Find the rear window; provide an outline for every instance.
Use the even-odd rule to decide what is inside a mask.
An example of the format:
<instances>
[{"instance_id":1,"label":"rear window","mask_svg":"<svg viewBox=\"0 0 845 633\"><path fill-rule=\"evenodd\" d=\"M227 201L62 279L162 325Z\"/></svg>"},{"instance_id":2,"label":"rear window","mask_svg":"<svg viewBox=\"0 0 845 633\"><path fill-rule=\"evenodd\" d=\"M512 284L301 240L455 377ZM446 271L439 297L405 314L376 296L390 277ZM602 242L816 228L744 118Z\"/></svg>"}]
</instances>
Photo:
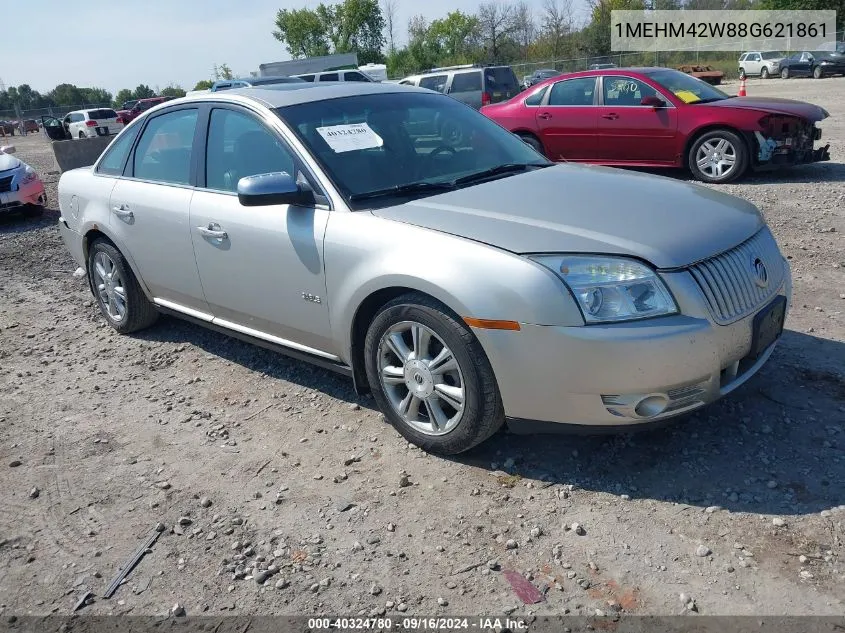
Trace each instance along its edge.
<instances>
[{"instance_id":1,"label":"rear window","mask_svg":"<svg viewBox=\"0 0 845 633\"><path fill-rule=\"evenodd\" d=\"M370 79L369 79L361 73L356 71L353 71L344 73L344 80L348 82L370 82Z\"/></svg>"},{"instance_id":2,"label":"rear window","mask_svg":"<svg viewBox=\"0 0 845 633\"><path fill-rule=\"evenodd\" d=\"M495 67L485 69L484 73L485 81L487 85L487 89L491 91L500 90L511 90L517 88L517 80L513 70L509 67Z\"/></svg>"},{"instance_id":3,"label":"rear window","mask_svg":"<svg viewBox=\"0 0 845 633\"><path fill-rule=\"evenodd\" d=\"M442 93L445 92L446 84L448 79L447 75L435 75L422 77L419 82L419 87L437 91Z\"/></svg>"},{"instance_id":4,"label":"rear window","mask_svg":"<svg viewBox=\"0 0 845 633\"><path fill-rule=\"evenodd\" d=\"M482 86L481 71L476 71L474 72L458 73L453 76L450 92L454 93L457 92L482 91Z\"/></svg>"},{"instance_id":5,"label":"rear window","mask_svg":"<svg viewBox=\"0 0 845 633\"><path fill-rule=\"evenodd\" d=\"M88 118L92 120L106 119L117 118L117 113L112 109L99 109L97 110L92 110L87 112Z\"/></svg>"}]
</instances>

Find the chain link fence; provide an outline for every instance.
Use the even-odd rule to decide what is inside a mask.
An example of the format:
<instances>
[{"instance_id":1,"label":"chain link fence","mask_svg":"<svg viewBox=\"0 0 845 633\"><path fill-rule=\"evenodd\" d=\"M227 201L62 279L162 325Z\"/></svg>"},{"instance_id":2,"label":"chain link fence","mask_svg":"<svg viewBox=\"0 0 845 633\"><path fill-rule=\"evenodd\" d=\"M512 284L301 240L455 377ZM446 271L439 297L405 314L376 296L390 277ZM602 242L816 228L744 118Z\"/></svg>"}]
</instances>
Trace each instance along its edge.
<instances>
[{"instance_id":1,"label":"chain link fence","mask_svg":"<svg viewBox=\"0 0 845 633\"><path fill-rule=\"evenodd\" d=\"M19 116L17 111L13 109L9 110L0 110L0 122L5 123L0 125L0 136L4 135L8 136L16 134L21 134L24 129L23 121L36 120L40 125L42 116L49 116L58 118L62 118L70 112L80 110L90 110L102 108L112 108L111 102L102 104L83 104L68 106L56 106L32 109L22 109Z\"/></svg>"}]
</instances>

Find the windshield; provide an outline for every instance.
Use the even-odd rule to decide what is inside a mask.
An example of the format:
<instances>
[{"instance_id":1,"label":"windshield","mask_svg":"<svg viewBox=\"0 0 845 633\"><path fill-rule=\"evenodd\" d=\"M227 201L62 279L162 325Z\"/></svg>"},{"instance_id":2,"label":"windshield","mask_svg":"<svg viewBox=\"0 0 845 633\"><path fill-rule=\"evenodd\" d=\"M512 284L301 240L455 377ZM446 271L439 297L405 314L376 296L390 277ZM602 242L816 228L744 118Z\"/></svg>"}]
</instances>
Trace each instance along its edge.
<instances>
[{"instance_id":1,"label":"windshield","mask_svg":"<svg viewBox=\"0 0 845 633\"><path fill-rule=\"evenodd\" d=\"M779 52L765 52L761 54L763 60L765 60L778 59L783 57L783 54Z\"/></svg>"},{"instance_id":2,"label":"windshield","mask_svg":"<svg viewBox=\"0 0 845 633\"><path fill-rule=\"evenodd\" d=\"M544 166L552 164L521 140L478 112L448 97L435 94L413 93L381 93L340 98L278 108L276 112L290 126L320 163L324 170L347 199L362 199L375 192L403 188L407 190L396 194L406 197L420 197L436 193L436 187L454 188L476 184L470 180L455 181L503 166ZM518 172L518 168L494 174L500 178Z\"/></svg>"},{"instance_id":3,"label":"windshield","mask_svg":"<svg viewBox=\"0 0 845 633\"><path fill-rule=\"evenodd\" d=\"M648 77L669 92L686 103L699 103L716 101L729 98L727 94L719 90L713 86L699 79L679 71L666 69L647 73Z\"/></svg>"}]
</instances>

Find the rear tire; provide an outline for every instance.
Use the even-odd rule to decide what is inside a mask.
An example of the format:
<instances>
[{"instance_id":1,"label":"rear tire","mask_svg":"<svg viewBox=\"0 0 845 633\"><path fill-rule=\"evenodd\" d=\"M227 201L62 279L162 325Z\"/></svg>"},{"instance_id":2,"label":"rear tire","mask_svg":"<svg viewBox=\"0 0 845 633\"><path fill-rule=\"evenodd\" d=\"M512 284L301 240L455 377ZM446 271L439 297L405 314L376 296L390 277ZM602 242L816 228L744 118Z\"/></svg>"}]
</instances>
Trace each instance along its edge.
<instances>
[{"instance_id":1,"label":"rear tire","mask_svg":"<svg viewBox=\"0 0 845 633\"><path fill-rule=\"evenodd\" d=\"M782 68L780 75L782 79L788 79L790 75L789 73L789 69L788 68L784 68L783 70Z\"/></svg>"},{"instance_id":2,"label":"rear tire","mask_svg":"<svg viewBox=\"0 0 845 633\"><path fill-rule=\"evenodd\" d=\"M546 156L545 150L541 142L537 137L532 134L526 133L520 133L519 136L526 144L530 146L543 156Z\"/></svg>"},{"instance_id":3,"label":"rear tire","mask_svg":"<svg viewBox=\"0 0 845 633\"><path fill-rule=\"evenodd\" d=\"M748 164L748 152L744 142L738 135L728 129L718 129L704 133L693 142L690 148L687 159L690 170L697 180L710 183L725 183L733 181L746 171Z\"/></svg>"},{"instance_id":4,"label":"rear tire","mask_svg":"<svg viewBox=\"0 0 845 633\"><path fill-rule=\"evenodd\" d=\"M80 139L84 139L85 137L84 133L80 131L78 135L79 140Z\"/></svg>"},{"instance_id":5,"label":"rear tire","mask_svg":"<svg viewBox=\"0 0 845 633\"><path fill-rule=\"evenodd\" d=\"M118 249L108 241L101 239L94 242L89 250L88 261L88 277L91 288L101 312L111 326L121 334L126 334L147 328L157 320L158 314L153 304L147 299L130 267Z\"/></svg>"},{"instance_id":6,"label":"rear tire","mask_svg":"<svg viewBox=\"0 0 845 633\"><path fill-rule=\"evenodd\" d=\"M386 304L374 318L368 329L364 349L367 378L376 401L386 418L404 438L428 452L449 455L467 451L492 436L504 424L504 411L494 374L488 359L476 337L457 315L433 298L419 293L408 293Z\"/></svg>"},{"instance_id":7,"label":"rear tire","mask_svg":"<svg viewBox=\"0 0 845 633\"><path fill-rule=\"evenodd\" d=\"M767 67L763 67L761 71L761 79L765 80L769 78L769 72Z\"/></svg>"}]
</instances>

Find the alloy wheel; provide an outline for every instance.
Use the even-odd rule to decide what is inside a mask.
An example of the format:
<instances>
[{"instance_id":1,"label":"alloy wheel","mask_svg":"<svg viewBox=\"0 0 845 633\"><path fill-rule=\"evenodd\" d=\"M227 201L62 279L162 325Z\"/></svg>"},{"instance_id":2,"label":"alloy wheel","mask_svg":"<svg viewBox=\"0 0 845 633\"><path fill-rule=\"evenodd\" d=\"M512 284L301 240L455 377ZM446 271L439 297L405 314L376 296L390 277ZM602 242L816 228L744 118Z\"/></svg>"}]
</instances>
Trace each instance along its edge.
<instances>
[{"instance_id":1,"label":"alloy wheel","mask_svg":"<svg viewBox=\"0 0 845 633\"><path fill-rule=\"evenodd\" d=\"M427 435L444 435L455 429L463 417L466 394L463 376L456 357L443 340L432 329L413 321L402 321L391 326L383 335L378 345L378 368L380 381L389 402L405 423L417 431Z\"/></svg>"},{"instance_id":2,"label":"alloy wheel","mask_svg":"<svg viewBox=\"0 0 845 633\"><path fill-rule=\"evenodd\" d=\"M738 156L735 146L726 138L715 137L702 142L696 153L696 165L704 174L711 178L718 179L724 178L736 168Z\"/></svg>"},{"instance_id":3,"label":"alloy wheel","mask_svg":"<svg viewBox=\"0 0 845 633\"><path fill-rule=\"evenodd\" d=\"M122 322L125 318L127 313L127 306L125 284L115 263L108 254L101 251L95 254L93 265L94 283L101 304L111 319L118 323Z\"/></svg>"}]
</instances>

